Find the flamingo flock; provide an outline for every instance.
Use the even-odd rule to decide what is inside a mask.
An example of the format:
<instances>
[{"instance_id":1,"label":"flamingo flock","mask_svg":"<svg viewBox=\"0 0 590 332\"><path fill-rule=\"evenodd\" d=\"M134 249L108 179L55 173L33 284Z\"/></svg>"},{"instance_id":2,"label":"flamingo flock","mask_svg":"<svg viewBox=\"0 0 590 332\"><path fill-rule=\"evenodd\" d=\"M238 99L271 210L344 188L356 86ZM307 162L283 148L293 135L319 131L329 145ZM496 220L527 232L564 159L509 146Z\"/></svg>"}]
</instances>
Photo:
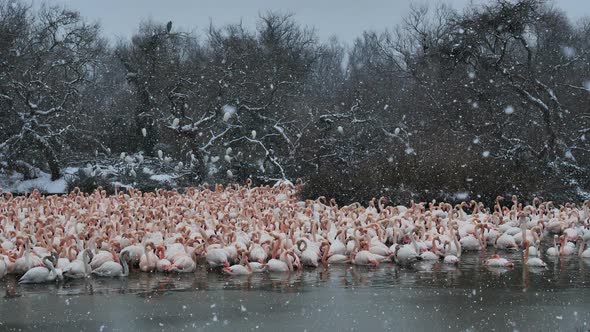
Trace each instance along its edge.
<instances>
[{"instance_id":1,"label":"flamingo flock","mask_svg":"<svg viewBox=\"0 0 590 332\"><path fill-rule=\"evenodd\" d=\"M475 201L453 205L446 203L413 203L409 206L388 206L386 198L372 199L367 208L358 203L338 207L334 199L299 200L299 186L286 183L270 186L253 187L249 183L243 186L188 188L183 192L159 190L147 193L131 189L111 195L100 189L92 193L82 193L77 189L66 195L43 196L37 191L25 196L0 195L0 279L7 274L20 275L19 283L41 283L89 277L126 277L131 272L191 273L201 264L229 275L249 275L255 273L287 273L307 267L335 264L348 264L372 266L383 264L407 265L419 261L439 261L443 264L460 265L462 252L490 250L496 253L484 261L487 266L511 268L515 263L499 255L511 250L523 250L523 265L545 268L544 255L555 258L577 255L582 258L590 258L590 202L559 206L536 199L524 206L514 195L508 204L503 204L503 197L498 197L492 210ZM550 247L542 251L541 239L549 239Z\"/></svg>"}]
</instances>

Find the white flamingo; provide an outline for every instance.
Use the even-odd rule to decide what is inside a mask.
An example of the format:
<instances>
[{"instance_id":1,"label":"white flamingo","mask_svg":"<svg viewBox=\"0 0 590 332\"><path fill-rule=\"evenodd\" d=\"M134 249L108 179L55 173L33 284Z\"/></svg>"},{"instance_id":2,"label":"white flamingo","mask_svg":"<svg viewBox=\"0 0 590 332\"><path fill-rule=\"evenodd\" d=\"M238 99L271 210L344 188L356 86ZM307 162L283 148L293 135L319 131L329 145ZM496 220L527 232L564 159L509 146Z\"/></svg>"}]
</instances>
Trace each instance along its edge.
<instances>
[{"instance_id":1,"label":"white flamingo","mask_svg":"<svg viewBox=\"0 0 590 332\"><path fill-rule=\"evenodd\" d=\"M19 279L18 283L21 284L42 283L54 281L58 278L58 274L51 260L53 258L50 256L45 256L42 260L45 266L34 267L30 269Z\"/></svg>"},{"instance_id":2,"label":"white flamingo","mask_svg":"<svg viewBox=\"0 0 590 332\"><path fill-rule=\"evenodd\" d=\"M125 277L129 275L129 267L127 262L129 253L128 251L121 254L119 258L120 263L112 261L108 261L106 262L96 269L92 270L92 274L102 277Z\"/></svg>"}]
</instances>

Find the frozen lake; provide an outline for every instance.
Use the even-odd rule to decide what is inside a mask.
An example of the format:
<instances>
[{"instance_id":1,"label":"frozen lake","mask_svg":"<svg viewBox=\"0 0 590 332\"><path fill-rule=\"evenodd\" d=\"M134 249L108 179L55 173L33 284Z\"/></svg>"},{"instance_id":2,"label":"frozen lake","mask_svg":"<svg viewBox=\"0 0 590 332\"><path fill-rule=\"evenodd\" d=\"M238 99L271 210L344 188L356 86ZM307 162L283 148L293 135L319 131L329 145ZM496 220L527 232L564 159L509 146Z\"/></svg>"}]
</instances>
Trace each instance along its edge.
<instances>
[{"instance_id":1,"label":"frozen lake","mask_svg":"<svg viewBox=\"0 0 590 332\"><path fill-rule=\"evenodd\" d=\"M522 268L520 253L505 254L517 264L513 269L491 269L483 265L483 258L489 254L463 254L460 267L419 262L408 268L385 263L377 268L334 266L281 275L263 274L250 277L230 277L201 268L191 275L175 275L132 273L129 278L113 279L91 279L46 285L18 285L11 275L0 282L0 331L38 330L47 331L183 331L232 331L253 330L282 331L360 330L371 331L384 330L519 331L587 331L590 327L590 261L573 257L552 261L547 258L548 269Z\"/></svg>"}]
</instances>

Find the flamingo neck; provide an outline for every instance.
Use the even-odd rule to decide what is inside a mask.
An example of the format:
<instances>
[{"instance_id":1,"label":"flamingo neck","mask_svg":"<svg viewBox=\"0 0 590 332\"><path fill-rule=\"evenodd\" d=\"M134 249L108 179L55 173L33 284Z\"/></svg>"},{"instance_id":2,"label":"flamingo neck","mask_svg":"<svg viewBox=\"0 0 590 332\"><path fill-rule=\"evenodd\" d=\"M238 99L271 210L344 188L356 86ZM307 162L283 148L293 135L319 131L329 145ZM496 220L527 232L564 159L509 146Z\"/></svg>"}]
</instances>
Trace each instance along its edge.
<instances>
[{"instance_id":1,"label":"flamingo neck","mask_svg":"<svg viewBox=\"0 0 590 332\"><path fill-rule=\"evenodd\" d=\"M329 253L330 248L330 244L329 243L325 245L326 248L324 249L325 251L322 258L322 262L325 264L327 261Z\"/></svg>"},{"instance_id":2,"label":"flamingo neck","mask_svg":"<svg viewBox=\"0 0 590 332\"><path fill-rule=\"evenodd\" d=\"M415 235L412 235L411 237L411 241L415 251L417 252L415 253L419 253L419 249L415 239Z\"/></svg>"},{"instance_id":3,"label":"flamingo neck","mask_svg":"<svg viewBox=\"0 0 590 332\"><path fill-rule=\"evenodd\" d=\"M121 276L125 277L129 275L129 268L128 266L126 257L121 257L120 261L123 268L123 272L122 272Z\"/></svg>"}]
</instances>

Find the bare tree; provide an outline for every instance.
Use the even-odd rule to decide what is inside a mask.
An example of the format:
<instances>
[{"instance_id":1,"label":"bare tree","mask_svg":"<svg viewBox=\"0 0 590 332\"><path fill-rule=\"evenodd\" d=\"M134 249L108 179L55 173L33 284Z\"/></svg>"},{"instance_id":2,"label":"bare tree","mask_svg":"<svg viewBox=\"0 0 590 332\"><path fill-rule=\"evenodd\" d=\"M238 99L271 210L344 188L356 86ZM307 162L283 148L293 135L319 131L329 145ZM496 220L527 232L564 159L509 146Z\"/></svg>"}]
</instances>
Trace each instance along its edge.
<instances>
[{"instance_id":1,"label":"bare tree","mask_svg":"<svg viewBox=\"0 0 590 332\"><path fill-rule=\"evenodd\" d=\"M66 136L76 131L76 122L67 120L79 113L80 86L92 76L92 68L98 56L103 51L103 43L99 37L99 27L95 24L90 25L82 21L78 13L55 7L41 7L36 13L23 4L2 2L0 6L1 46L3 55L0 87L2 107L9 121L4 122L0 151L4 151L10 161L20 164L36 159L25 154L39 155L47 164L53 180L60 176L59 154L62 146L67 144Z\"/></svg>"}]
</instances>

